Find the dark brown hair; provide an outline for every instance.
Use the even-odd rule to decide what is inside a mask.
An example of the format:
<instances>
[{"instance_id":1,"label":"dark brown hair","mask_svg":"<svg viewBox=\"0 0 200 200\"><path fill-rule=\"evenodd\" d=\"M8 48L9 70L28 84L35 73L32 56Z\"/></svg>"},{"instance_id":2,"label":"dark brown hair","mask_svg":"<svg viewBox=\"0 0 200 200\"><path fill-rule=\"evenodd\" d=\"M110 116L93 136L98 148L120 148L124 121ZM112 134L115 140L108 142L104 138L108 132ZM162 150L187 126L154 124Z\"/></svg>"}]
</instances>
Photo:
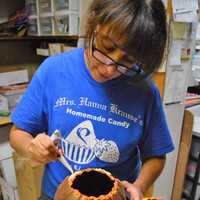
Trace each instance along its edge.
<instances>
[{"instance_id":1,"label":"dark brown hair","mask_svg":"<svg viewBox=\"0 0 200 200\"><path fill-rule=\"evenodd\" d=\"M87 42L89 42L92 36L98 25L103 26L109 26L109 34L112 38L112 34L119 37L119 40L122 36L127 39L123 45L123 49L130 55L134 57L138 62L142 64L143 68L146 73L150 74L155 71L159 67L162 62L164 56L167 39L167 32L166 17L165 8L161 0L93 0L93 1L89 9L89 14L88 19L86 25L86 32Z\"/></svg>"}]
</instances>

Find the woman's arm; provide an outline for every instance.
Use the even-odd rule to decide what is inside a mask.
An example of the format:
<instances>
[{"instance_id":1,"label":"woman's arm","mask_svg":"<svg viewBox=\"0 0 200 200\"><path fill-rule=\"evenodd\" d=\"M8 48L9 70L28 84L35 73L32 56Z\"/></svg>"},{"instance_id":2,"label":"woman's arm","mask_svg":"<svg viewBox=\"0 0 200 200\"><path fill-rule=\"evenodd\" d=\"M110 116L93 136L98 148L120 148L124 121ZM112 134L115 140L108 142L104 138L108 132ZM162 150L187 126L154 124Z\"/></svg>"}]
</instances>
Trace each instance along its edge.
<instances>
[{"instance_id":1,"label":"woman's arm","mask_svg":"<svg viewBox=\"0 0 200 200\"><path fill-rule=\"evenodd\" d=\"M151 186L161 173L164 167L165 163L165 157L156 157L154 158L150 158L144 161L143 165L142 166L141 171L139 175L139 176L134 183L134 185L139 186L137 187L141 188L141 189L144 194L148 189Z\"/></svg>"},{"instance_id":2,"label":"woman's arm","mask_svg":"<svg viewBox=\"0 0 200 200\"><path fill-rule=\"evenodd\" d=\"M24 157L28 157L27 147L33 139L33 136L27 132L23 131L24 130L18 129L15 125L13 126L12 127L10 132L10 136L9 138L11 147L20 155Z\"/></svg>"},{"instance_id":3,"label":"woman's arm","mask_svg":"<svg viewBox=\"0 0 200 200\"><path fill-rule=\"evenodd\" d=\"M29 158L34 161L40 163L44 164L57 159L60 154L59 150L58 149L54 144L50 138L49 136L44 133L38 134L35 138L29 133L16 127L17 126L13 126L11 129L10 134L10 143L13 149L20 155L24 157Z\"/></svg>"},{"instance_id":4,"label":"woman's arm","mask_svg":"<svg viewBox=\"0 0 200 200\"><path fill-rule=\"evenodd\" d=\"M162 171L164 167L165 163L165 157L155 157L147 159L146 159L143 163L139 176L133 184L126 181L122 181L123 184L127 191L128 192L130 193L131 199L132 200L138 200L142 199L143 195L154 182L158 177Z\"/></svg>"}]
</instances>

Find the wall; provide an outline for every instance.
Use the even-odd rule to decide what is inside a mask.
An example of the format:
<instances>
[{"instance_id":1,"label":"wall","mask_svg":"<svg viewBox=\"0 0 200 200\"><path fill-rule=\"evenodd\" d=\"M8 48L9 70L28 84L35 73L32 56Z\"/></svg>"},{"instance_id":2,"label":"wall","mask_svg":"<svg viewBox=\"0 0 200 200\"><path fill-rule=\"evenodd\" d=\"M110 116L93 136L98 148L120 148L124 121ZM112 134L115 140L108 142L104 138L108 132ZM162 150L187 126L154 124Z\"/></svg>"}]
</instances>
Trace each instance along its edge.
<instances>
[{"instance_id":1,"label":"wall","mask_svg":"<svg viewBox=\"0 0 200 200\"><path fill-rule=\"evenodd\" d=\"M16 8L20 9L21 7L22 9L25 3L24 2L26 1L22 0L1 0L0 3L0 22L8 17L10 14L15 12Z\"/></svg>"}]
</instances>

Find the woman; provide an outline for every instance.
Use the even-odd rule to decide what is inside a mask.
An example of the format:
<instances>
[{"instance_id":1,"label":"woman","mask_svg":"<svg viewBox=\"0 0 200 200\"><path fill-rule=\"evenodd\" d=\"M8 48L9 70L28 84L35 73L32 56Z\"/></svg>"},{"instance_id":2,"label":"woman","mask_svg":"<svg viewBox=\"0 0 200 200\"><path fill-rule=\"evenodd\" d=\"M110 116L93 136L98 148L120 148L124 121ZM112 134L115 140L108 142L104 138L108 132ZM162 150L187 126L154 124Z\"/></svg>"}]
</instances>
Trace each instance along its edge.
<instances>
[{"instance_id":1,"label":"woman","mask_svg":"<svg viewBox=\"0 0 200 200\"><path fill-rule=\"evenodd\" d=\"M21 101L12 115L12 120L15 125L11 130L10 141L13 148L22 155L30 158L36 162L46 164L42 186L43 193L41 199L53 199L57 187L70 172L61 163L56 161L62 153L73 170L77 170L94 167L103 168L109 171L115 176L121 180L129 195L131 200L141 200L145 192L160 174L165 164L165 155L174 149L166 122L159 91L149 78L159 67L163 59L166 45L167 35L165 9L161 0L94 0L91 5L87 25L87 41L88 47L84 49L76 49L70 52L51 57L45 60L35 74ZM55 130L59 130L67 148L62 152L55 146L50 137Z\"/></svg>"}]
</instances>

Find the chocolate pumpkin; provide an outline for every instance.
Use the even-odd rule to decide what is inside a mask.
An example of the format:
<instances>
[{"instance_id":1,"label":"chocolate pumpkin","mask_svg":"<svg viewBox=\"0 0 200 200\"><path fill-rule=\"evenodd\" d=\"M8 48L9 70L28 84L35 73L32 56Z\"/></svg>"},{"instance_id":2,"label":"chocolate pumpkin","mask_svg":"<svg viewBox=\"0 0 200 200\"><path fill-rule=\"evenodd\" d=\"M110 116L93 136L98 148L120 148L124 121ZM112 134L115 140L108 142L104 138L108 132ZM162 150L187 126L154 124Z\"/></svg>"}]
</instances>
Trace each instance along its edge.
<instances>
[{"instance_id":1,"label":"chocolate pumpkin","mask_svg":"<svg viewBox=\"0 0 200 200\"><path fill-rule=\"evenodd\" d=\"M54 200L126 200L125 192L123 187L119 180L115 178L108 172L102 169L94 168L90 168L82 170L76 172L70 176L65 178L64 180L59 186L56 192Z\"/></svg>"}]
</instances>

